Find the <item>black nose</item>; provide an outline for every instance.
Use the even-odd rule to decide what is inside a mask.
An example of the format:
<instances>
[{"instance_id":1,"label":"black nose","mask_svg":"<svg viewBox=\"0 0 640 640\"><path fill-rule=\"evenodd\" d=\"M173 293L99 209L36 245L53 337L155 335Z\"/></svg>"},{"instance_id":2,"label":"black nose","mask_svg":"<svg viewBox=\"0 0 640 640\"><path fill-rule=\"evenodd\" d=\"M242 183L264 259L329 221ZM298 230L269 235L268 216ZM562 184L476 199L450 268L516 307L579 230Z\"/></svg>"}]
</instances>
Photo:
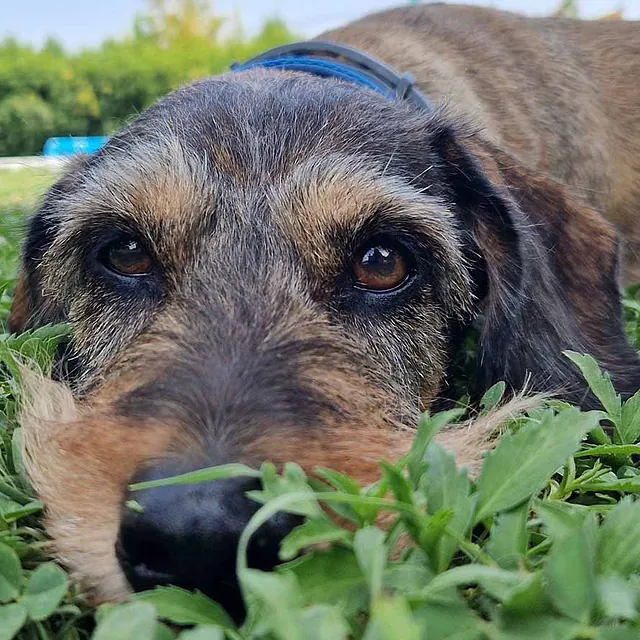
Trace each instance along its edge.
<instances>
[{"instance_id":1,"label":"black nose","mask_svg":"<svg viewBox=\"0 0 640 640\"><path fill-rule=\"evenodd\" d=\"M244 609L236 574L236 560L239 537L252 516L261 506L244 495L247 491L261 488L257 479L237 478L192 485L175 485L133 492L127 497L137 501L142 506L142 513L125 508L115 553L133 590L140 591L168 584L202 592L221 604L233 618L239 621L244 617ZM300 522L299 518L282 513L276 515L264 524L252 538L248 551L249 566L269 571L279 562L278 555L280 541ZM172 474L155 471L134 479L140 481L165 477Z\"/></svg>"}]
</instances>

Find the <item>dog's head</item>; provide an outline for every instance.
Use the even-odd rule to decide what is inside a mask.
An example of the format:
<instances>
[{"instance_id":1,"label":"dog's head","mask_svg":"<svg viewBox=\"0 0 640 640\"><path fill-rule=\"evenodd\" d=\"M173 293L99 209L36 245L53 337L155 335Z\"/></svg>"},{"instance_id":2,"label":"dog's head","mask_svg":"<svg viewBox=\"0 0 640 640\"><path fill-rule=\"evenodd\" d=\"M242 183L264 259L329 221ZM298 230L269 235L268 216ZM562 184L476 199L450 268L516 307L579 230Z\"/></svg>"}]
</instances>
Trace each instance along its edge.
<instances>
[{"instance_id":1,"label":"dog's head","mask_svg":"<svg viewBox=\"0 0 640 640\"><path fill-rule=\"evenodd\" d=\"M477 356L479 389L503 379L517 389L529 375L535 389L562 390L575 401L590 402L580 377L560 352L568 348L594 354L610 372L623 393L640 387L639 365L621 330L616 237L604 220L549 180L532 173L476 136L460 134L440 117L336 81L315 79L302 74L254 70L198 83L178 91L144 113L97 154L77 162L49 192L31 224L12 321L13 331L68 319L74 334L65 358L74 396L59 385L40 388L25 424L32 478L49 509L49 526L63 558L101 598L117 597L128 590L168 581L201 589L233 607L232 578L236 539L255 507L243 496L248 485L237 480L142 493L143 515L123 512L127 484L135 478L159 477L219 463L296 460L310 471L318 465L343 470L366 482L375 476L377 460L406 450L419 412L447 391L447 375L469 327L482 316ZM294 523L284 516L269 522L251 560L265 568L276 562L277 542Z\"/></svg>"}]
</instances>

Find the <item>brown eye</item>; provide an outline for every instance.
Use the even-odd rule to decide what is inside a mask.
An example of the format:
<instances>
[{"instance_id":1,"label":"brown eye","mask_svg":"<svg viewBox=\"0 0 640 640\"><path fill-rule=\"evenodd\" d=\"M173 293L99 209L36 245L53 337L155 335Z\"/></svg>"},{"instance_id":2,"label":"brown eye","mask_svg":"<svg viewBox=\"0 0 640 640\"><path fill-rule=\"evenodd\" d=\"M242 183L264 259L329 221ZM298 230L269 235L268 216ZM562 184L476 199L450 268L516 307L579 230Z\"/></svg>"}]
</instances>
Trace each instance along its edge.
<instances>
[{"instance_id":1,"label":"brown eye","mask_svg":"<svg viewBox=\"0 0 640 640\"><path fill-rule=\"evenodd\" d=\"M368 245L360 254L353 267L356 280L356 285L360 288L381 292L393 289L401 285L407 278L410 271L408 263L401 249L392 243L383 240Z\"/></svg>"},{"instance_id":2,"label":"brown eye","mask_svg":"<svg viewBox=\"0 0 640 640\"><path fill-rule=\"evenodd\" d=\"M122 241L115 242L105 248L103 255L103 259L107 267L116 272L122 275L129 276L140 276L150 274L152 267L152 259L139 241L134 238L129 238Z\"/></svg>"}]
</instances>

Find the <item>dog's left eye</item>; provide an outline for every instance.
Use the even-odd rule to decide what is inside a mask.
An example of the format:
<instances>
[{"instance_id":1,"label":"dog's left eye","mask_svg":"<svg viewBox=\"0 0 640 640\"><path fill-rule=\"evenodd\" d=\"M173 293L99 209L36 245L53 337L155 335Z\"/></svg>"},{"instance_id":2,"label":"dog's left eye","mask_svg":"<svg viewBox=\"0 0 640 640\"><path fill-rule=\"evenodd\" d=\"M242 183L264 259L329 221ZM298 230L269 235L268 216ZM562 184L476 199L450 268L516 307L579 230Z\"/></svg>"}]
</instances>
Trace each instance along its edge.
<instances>
[{"instance_id":1,"label":"dog's left eye","mask_svg":"<svg viewBox=\"0 0 640 640\"><path fill-rule=\"evenodd\" d=\"M139 240L132 238L125 238L127 239L117 241L110 244L102 251L101 258L106 267L115 272L121 275L128 276L140 276L147 275L151 272L153 264L152 259Z\"/></svg>"},{"instance_id":2,"label":"dog's left eye","mask_svg":"<svg viewBox=\"0 0 640 640\"><path fill-rule=\"evenodd\" d=\"M381 292L389 291L400 287L409 277L411 270L409 257L402 247L389 240L382 238L369 243L359 251L353 266L356 287L372 291Z\"/></svg>"}]
</instances>

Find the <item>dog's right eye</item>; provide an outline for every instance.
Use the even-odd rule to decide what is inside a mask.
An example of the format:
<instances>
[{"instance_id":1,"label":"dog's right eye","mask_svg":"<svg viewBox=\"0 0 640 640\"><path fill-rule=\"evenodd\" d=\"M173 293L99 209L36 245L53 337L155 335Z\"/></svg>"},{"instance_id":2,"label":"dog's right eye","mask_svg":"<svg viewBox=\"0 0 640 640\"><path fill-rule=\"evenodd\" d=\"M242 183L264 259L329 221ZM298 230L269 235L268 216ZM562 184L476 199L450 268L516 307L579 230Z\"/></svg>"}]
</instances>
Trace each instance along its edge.
<instances>
[{"instance_id":1,"label":"dog's right eye","mask_svg":"<svg viewBox=\"0 0 640 640\"><path fill-rule=\"evenodd\" d=\"M413 270L411 266L411 259L407 252L402 246L390 239L383 236L369 241L360 251L352 266L355 287L367 291L377 293L388 293L401 287L410 277Z\"/></svg>"},{"instance_id":2,"label":"dog's right eye","mask_svg":"<svg viewBox=\"0 0 640 640\"><path fill-rule=\"evenodd\" d=\"M149 275L152 272L153 262L151 257L140 241L132 237L113 242L105 247L101 253L101 260L108 269L120 275L132 277Z\"/></svg>"}]
</instances>

